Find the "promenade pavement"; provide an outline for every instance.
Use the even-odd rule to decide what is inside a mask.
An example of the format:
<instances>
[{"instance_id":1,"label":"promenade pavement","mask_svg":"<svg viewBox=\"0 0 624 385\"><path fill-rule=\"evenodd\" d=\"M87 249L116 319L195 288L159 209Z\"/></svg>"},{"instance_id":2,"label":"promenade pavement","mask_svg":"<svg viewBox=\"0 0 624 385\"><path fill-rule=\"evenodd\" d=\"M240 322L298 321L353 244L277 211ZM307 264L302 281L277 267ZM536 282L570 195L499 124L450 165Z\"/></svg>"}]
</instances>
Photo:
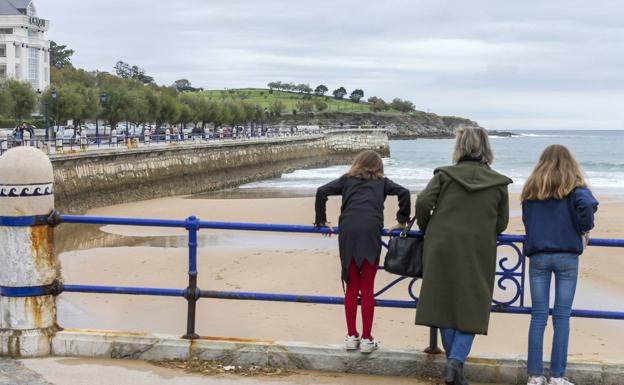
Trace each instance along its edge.
<instances>
[{"instance_id":1,"label":"promenade pavement","mask_svg":"<svg viewBox=\"0 0 624 385\"><path fill-rule=\"evenodd\" d=\"M308 372L301 371L283 376L248 377L232 375L209 376L160 367L144 361L100 359L66 358L56 358L51 358L12 360L13 359L0 359L0 385L149 385L288 385L323 385L327 384L342 385L433 385L438 383L418 380L411 378L370 376L347 374Z\"/></svg>"}]
</instances>

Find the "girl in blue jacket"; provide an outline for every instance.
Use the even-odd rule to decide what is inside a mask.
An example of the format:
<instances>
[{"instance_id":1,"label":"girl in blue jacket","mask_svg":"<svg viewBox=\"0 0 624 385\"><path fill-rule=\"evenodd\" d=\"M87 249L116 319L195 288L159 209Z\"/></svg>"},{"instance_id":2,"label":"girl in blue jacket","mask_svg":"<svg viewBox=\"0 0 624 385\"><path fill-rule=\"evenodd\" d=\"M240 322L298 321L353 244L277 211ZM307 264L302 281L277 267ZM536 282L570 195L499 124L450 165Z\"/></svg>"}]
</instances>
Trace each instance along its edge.
<instances>
[{"instance_id":1,"label":"girl in blue jacket","mask_svg":"<svg viewBox=\"0 0 624 385\"><path fill-rule=\"evenodd\" d=\"M529 378L527 385L574 385L564 377L567 361L570 315L575 292L578 274L579 256L585 248L589 232L594 226L594 214L597 210L598 203L588 188L578 163L567 148L561 145L551 145L544 150L534 170L527 180L521 195L523 215L526 237L524 245L524 254L530 258L529 273L532 307L528 346L528 358L527 362ZM554 273L555 279L555 297L552 315L554 331L550 369L550 379L548 384L543 374L543 339L549 311L549 299L551 278Z\"/></svg>"}]
</instances>

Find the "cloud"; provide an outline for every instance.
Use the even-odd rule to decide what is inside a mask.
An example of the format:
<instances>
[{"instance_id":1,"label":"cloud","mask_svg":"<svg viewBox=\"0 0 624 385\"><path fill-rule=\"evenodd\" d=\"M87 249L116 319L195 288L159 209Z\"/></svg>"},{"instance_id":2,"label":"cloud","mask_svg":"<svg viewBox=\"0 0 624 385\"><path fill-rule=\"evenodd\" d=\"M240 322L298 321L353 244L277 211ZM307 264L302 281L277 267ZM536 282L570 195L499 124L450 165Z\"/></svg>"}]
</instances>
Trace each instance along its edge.
<instances>
[{"instance_id":1,"label":"cloud","mask_svg":"<svg viewBox=\"0 0 624 385\"><path fill-rule=\"evenodd\" d=\"M209 88L264 86L270 81L277 80L365 89L366 96L399 97L413 100L417 107L443 114L467 116L490 128L621 128L624 112L618 105L624 91L624 24L624 4L614 0L604 0L592 3L575 0L496 2L481 0L462 2L446 0L389 1L269 0L176 0L109 0L105 2L70 0L36 0L39 16L52 20L48 37L76 49L75 64L90 69L110 70L119 59L142 66L162 84L169 84L181 77L189 78L194 85Z\"/></svg>"}]
</instances>

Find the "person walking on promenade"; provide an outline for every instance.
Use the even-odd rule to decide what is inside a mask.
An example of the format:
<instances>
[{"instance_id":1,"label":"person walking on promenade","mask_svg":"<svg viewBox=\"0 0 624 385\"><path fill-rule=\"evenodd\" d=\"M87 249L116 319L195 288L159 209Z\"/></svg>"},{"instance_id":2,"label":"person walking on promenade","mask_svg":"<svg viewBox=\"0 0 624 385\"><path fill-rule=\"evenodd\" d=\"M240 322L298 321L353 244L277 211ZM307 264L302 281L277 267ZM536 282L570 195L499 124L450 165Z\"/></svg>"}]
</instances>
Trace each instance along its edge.
<instances>
[{"instance_id":1,"label":"person walking on promenade","mask_svg":"<svg viewBox=\"0 0 624 385\"><path fill-rule=\"evenodd\" d=\"M564 377L567 363L570 315L577 282L579 258L588 239L589 232L594 226L594 215L599 204L588 188L579 165L567 148L560 145L551 145L544 150L535 168L525 184L521 195L523 218L526 235L524 246L524 254L530 259L529 274L532 308L528 342L528 385L545 385L543 358L543 340L549 312L549 303L551 280L553 273L555 278L555 297L552 315L554 331L551 356L549 385L574 385Z\"/></svg>"},{"instance_id":2,"label":"person walking on promenade","mask_svg":"<svg viewBox=\"0 0 624 385\"><path fill-rule=\"evenodd\" d=\"M463 372L464 364L471 349L475 334L487 334L492 299L496 265L497 235L506 229L509 217L507 186L513 181L490 168L493 158L487 132L481 128L466 127L457 131L453 159L454 165L435 169L433 177L423 191L418 195L416 203L416 218L418 226L424 233L423 266L423 280L416 312L416 324L440 328L447 361L443 376L446 384L463 385L468 384Z\"/></svg>"},{"instance_id":3,"label":"person walking on promenade","mask_svg":"<svg viewBox=\"0 0 624 385\"><path fill-rule=\"evenodd\" d=\"M374 282L381 251L381 232L383 228L383 219L384 201L388 195L398 196L399 209L396 216L398 224L394 228L403 228L410 215L410 194L408 190L384 177L383 162L376 152L368 150L360 153L356 156L350 170L338 179L318 188L316 195L315 210L316 214L315 226L332 228L332 224L326 220L326 203L329 195L342 195L341 211L339 219L339 251L342 269L341 277L346 286L344 303L347 328L345 343L347 350L355 350L359 348L362 353L369 353L377 349L378 345L372 334L375 301L374 296ZM358 293L361 297L362 335L358 333L356 324L358 301Z\"/></svg>"}]
</instances>

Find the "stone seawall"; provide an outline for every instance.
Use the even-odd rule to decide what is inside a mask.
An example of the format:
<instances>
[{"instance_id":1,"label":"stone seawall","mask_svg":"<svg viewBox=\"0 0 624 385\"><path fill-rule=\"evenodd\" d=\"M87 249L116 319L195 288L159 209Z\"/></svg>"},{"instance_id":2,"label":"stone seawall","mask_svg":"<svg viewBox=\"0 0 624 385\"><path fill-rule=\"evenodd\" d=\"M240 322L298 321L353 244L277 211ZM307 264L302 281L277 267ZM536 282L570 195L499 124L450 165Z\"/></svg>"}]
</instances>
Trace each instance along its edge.
<instances>
[{"instance_id":1,"label":"stone seawall","mask_svg":"<svg viewBox=\"0 0 624 385\"><path fill-rule=\"evenodd\" d=\"M383 130L334 130L318 135L209 143L187 144L174 144L166 146L95 151L51 156L54 169L56 208L62 212L81 212L90 208L132 201L158 198L167 196L199 193L235 186L253 181L276 177L292 169L350 162L355 153L365 149L373 149L384 155L389 155L388 133Z\"/></svg>"}]
</instances>

